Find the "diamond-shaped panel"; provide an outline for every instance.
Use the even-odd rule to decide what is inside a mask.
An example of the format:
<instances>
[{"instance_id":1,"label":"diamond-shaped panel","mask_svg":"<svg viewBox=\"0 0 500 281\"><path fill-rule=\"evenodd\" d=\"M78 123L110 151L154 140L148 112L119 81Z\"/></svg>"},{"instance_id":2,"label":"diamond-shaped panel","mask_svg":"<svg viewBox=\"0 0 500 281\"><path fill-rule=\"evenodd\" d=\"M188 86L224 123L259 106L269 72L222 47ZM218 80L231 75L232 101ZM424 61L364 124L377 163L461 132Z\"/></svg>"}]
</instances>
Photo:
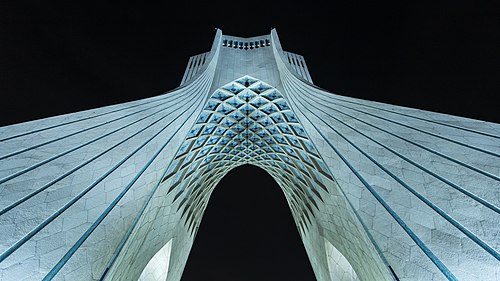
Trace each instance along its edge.
<instances>
[{"instance_id":1,"label":"diamond-shaped panel","mask_svg":"<svg viewBox=\"0 0 500 281\"><path fill-rule=\"evenodd\" d=\"M291 188L288 192L294 212L300 212L297 217L308 220L299 222L307 226L311 212L311 206L317 206L315 198L322 200L317 186L325 190L321 175L329 177L326 167L301 124L282 94L271 86L250 76L244 76L216 90L210 97L192 129L188 131L185 142L175 156L175 167L168 167L169 172L163 181L175 175L174 186L170 190L177 188L176 199L181 198L179 208L184 208L183 213L196 212L188 209L196 205L194 201L209 197L204 195L211 190L207 185L213 186L232 168L247 163L265 168L279 183ZM197 198L186 200L187 197L192 195L194 190L196 189Z\"/></svg>"}]
</instances>

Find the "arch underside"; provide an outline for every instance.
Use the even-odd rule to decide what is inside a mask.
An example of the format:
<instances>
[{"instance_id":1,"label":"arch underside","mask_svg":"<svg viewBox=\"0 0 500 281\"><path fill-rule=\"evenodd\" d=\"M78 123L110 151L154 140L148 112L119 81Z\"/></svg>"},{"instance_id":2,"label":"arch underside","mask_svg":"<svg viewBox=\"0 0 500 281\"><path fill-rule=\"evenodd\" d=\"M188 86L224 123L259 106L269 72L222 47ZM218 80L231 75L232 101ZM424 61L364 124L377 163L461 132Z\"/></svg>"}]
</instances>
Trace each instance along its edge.
<instances>
[{"instance_id":1,"label":"arch underside","mask_svg":"<svg viewBox=\"0 0 500 281\"><path fill-rule=\"evenodd\" d=\"M335 206L340 220L335 223L347 237L330 238L330 243L343 250L347 258L353 255L358 257L362 256L365 263L355 263L351 269L355 267L363 278L383 280L387 277L387 273L363 230L342 196L335 181L302 125L281 92L267 83L247 75L221 87L212 93L168 168L162 181L169 193L173 194L177 212L181 214L181 219L191 236L195 236L211 193L219 181L232 169L243 164L255 165L267 171L276 181L284 193L296 224L304 243L318 280L330 280L331 276L328 264L328 256L324 244L317 242L327 238L321 238L321 226L315 217L320 210L324 210L325 204ZM253 184L258 185L258 179Z\"/></svg>"},{"instance_id":2,"label":"arch underside","mask_svg":"<svg viewBox=\"0 0 500 281\"><path fill-rule=\"evenodd\" d=\"M178 208L182 210L183 215L187 213L187 222L193 232L199 205L205 204L212 187L231 169L243 164L252 164L262 168L271 174L284 190L300 229L304 231L310 223L314 208L318 208L318 201L323 201L320 189L327 192L326 181L333 180L320 156L282 94L272 86L249 76L245 76L220 88L212 94L180 148L162 181L173 177L173 181L168 190L176 193L175 198L180 201ZM206 186L211 188L200 188Z\"/></svg>"}]
</instances>

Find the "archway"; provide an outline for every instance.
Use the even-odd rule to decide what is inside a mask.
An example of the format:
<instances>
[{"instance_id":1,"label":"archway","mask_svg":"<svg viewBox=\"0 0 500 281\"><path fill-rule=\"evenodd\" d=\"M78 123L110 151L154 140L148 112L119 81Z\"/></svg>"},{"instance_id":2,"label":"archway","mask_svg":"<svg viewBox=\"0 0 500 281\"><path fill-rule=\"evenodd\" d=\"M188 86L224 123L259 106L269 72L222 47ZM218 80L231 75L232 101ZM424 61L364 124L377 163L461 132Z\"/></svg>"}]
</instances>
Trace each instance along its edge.
<instances>
[{"instance_id":1,"label":"archway","mask_svg":"<svg viewBox=\"0 0 500 281\"><path fill-rule=\"evenodd\" d=\"M243 165L230 171L218 184L211 196L190 254L181 280L191 281L206 280L315 280L314 274L295 224L291 215L290 210L282 191L272 177L262 169L252 165ZM260 185L256 186L241 183L247 183L259 178Z\"/></svg>"},{"instance_id":2,"label":"archway","mask_svg":"<svg viewBox=\"0 0 500 281\"><path fill-rule=\"evenodd\" d=\"M191 127L186 129L185 136L161 177L158 193L151 203L151 209L143 214L144 221L133 238L129 250L123 257L125 261L139 250L149 257L171 238L174 238L169 280L178 280L182 273L211 195L217 184L233 169L246 164L258 166L270 175L279 185L285 197L317 280L331 281L324 238L331 242L333 246L343 253L361 280L390 280L383 263L374 252L374 248L337 184L306 130L284 95L274 87L250 76L244 76L217 89L211 94ZM259 178L252 178L250 188L259 186ZM161 229L174 229L167 236ZM245 185L241 180L238 184Z\"/></svg>"},{"instance_id":3,"label":"archway","mask_svg":"<svg viewBox=\"0 0 500 281\"><path fill-rule=\"evenodd\" d=\"M192 237L196 236L205 209L211 194L218 182L230 171L236 167L246 164L251 164L261 168L271 175L281 188L285 196L318 280L331 280L323 237L337 231L338 235L334 237L328 237L332 244L345 252L349 250L348 257L354 261L352 268L362 268L363 275L372 277L380 274L381 261L373 259L370 243L359 222L341 194L338 186L303 125L283 94L271 85L247 75L229 83L214 91L209 97L206 103L176 154L163 179L170 193L175 194L174 202L185 226ZM252 186L259 186L259 179L253 179ZM335 212L338 219L333 221L330 216ZM365 264L364 260L370 260L371 265Z\"/></svg>"}]
</instances>

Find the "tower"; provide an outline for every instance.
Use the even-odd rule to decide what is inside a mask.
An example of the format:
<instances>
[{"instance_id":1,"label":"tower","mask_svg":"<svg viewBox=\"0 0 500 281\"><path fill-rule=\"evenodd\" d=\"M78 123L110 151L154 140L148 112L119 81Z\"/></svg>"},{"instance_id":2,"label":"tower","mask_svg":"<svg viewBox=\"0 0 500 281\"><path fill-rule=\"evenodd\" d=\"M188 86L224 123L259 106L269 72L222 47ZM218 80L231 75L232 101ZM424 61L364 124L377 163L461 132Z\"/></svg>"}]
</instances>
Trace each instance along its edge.
<instances>
[{"instance_id":1,"label":"tower","mask_svg":"<svg viewBox=\"0 0 500 281\"><path fill-rule=\"evenodd\" d=\"M218 29L211 50L190 58L180 86L172 91L152 98L9 126L0 129L0 251L0 280L136 280L179 280L211 192L221 178L234 167L244 164L257 165L267 171L282 188L318 280L498 280L498 216L500 168L498 160L500 127L496 124L335 95L314 85L303 56L283 51L275 29L268 35L249 38L226 36Z\"/></svg>"}]
</instances>

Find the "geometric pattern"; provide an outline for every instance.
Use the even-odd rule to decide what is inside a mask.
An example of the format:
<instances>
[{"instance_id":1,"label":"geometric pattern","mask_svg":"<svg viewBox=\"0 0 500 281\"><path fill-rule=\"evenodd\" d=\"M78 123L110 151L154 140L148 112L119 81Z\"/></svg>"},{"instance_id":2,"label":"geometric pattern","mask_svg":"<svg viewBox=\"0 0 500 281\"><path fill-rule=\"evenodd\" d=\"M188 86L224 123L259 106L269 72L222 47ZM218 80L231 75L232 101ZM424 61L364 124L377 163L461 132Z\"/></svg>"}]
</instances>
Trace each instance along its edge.
<instances>
[{"instance_id":1,"label":"geometric pattern","mask_svg":"<svg viewBox=\"0 0 500 281\"><path fill-rule=\"evenodd\" d=\"M195 220L194 214L201 203L205 205L212 188L199 188L201 184L216 183L232 168L248 163L258 166L269 172L283 186L294 186L293 190L284 189L300 228L306 228L313 212L312 208L318 208L316 200L322 200L317 188L327 190L322 178L332 180L325 165L296 116L279 91L266 83L247 75L221 87L212 94L206 104L176 155L163 180L176 176L169 188L169 192L176 190L176 198L182 198L178 208L183 208L183 214L188 214L186 221L192 231Z\"/></svg>"},{"instance_id":2,"label":"geometric pattern","mask_svg":"<svg viewBox=\"0 0 500 281\"><path fill-rule=\"evenodd\" d=\"M211 50L189 66L189 75L179 88L153 98L28 122L0 128L0 281L47 280L138 280L142 271L145 277L171 281L180 280L211 192L229 170L247 163L261 167L273 177L284 193L318 281L347 280L477 280L500 280L499 254L500 180L500 124L351 98L331 93L313 85L302 57L283 51L275 29L268 35L246 38L224 36L218 29ZM267 39L266 47L239 49L240 43ZM238 40L238 48L225 45L223 40ZM251 178L256 190L260 187L258 178Z\"/></svg>"}]
</instances>

